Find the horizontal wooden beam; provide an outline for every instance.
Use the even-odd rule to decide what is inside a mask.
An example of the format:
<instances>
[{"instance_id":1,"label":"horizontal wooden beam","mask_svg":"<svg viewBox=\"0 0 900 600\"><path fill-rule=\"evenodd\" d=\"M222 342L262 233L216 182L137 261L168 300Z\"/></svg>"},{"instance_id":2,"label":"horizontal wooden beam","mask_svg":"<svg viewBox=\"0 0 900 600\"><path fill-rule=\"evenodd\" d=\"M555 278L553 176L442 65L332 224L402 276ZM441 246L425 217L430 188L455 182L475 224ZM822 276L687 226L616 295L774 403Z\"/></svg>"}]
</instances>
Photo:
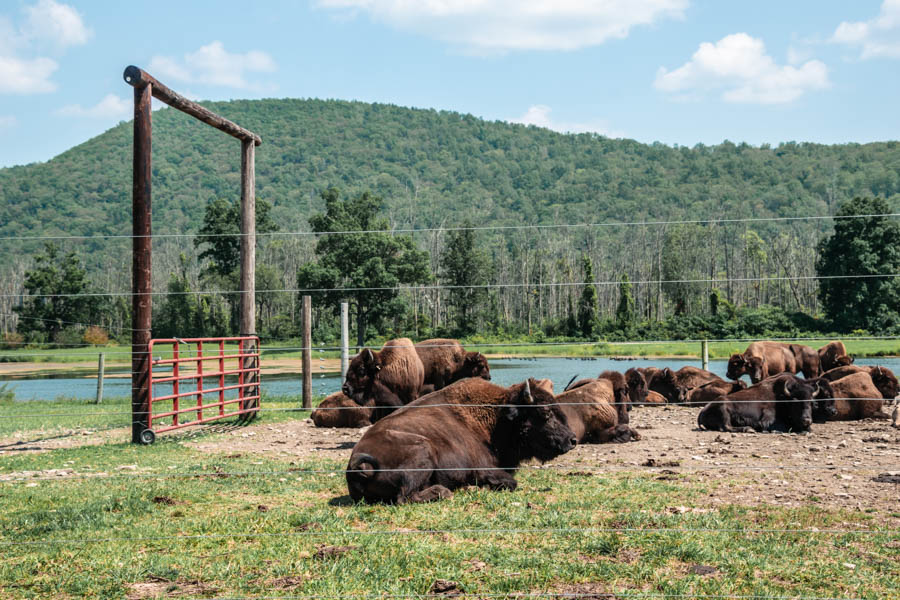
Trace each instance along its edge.
<instances>
[{"instance_id":1,"label":"horizontal wooden beam","mask_svg":"<svg viewBox=\"0 0 900 600\"><path fill-rule=\"evenodd\" d=\"M186 98L175 92L138 67L132 65L127 67L124 72L124 80L135 88L139 88L149 84L153 96L168 105L192 116L232 136L245 141L251 141L258 147L262 141L260 136L212 112L200 105Z\"/></svg>"}]
</instances>

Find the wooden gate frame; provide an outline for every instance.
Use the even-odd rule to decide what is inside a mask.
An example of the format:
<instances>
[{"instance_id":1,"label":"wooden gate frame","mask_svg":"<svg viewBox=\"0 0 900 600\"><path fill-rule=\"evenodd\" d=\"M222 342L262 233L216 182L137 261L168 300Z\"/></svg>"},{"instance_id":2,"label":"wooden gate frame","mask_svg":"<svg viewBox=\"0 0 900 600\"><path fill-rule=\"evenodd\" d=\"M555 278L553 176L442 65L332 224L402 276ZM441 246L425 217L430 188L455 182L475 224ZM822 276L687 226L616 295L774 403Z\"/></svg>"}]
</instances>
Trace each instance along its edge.
<instances>
[{"instance_id":1,"label":"wooden gate frame","mask_svg":"<svg viewBox=\"0 0 900 600\"><path fill-rule=\"evenodd\" d=\"M141 433L150 428L150 362L149 345L152 325L151 198L151 96L242 141L241 154L240 332L240 336L255 336L255 147L262 143L260 136L239 126L178 94L138 67L128 65L123 74L125 82L134 87L133 207L132 356L132 443L142 443ZM256 362L246 365L249 370L258 364L258 357L248 359Z\"/></svg>"}]
</instances>

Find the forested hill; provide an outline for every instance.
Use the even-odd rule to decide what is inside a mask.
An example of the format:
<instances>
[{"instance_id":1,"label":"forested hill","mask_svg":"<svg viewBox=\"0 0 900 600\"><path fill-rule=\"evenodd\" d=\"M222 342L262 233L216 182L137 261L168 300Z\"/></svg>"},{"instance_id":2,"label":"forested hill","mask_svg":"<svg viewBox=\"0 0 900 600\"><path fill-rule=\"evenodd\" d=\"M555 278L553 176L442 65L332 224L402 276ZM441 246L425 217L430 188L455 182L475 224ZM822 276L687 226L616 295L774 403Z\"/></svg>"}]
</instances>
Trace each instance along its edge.
<instances>
[{"instance_id":1,"label":"forested hill","mask_svg":"<svg viewBox=\"0 0 900 600\"><path fill-rule=\"evenodd\" d=\"M886 197L894 208L900 204L900 142L829 145L790 143L773 148L731 144L688 148L610 139L591 134L567 135L544 129L483 120L459 113L355 102L288 99L205 103L209 108L262 135L263 145L257 149L257 195L274 203L276 220L283 229L306 229L306 215L320 207L319 192L332 185L348 192L370 189L386 199L389 220L397 227L451 225L470 217L477 224L566 223L673 218L818 215L829 214L839 202L859 194ZM47 162L0 170L0 236L130 233L131 125L125 122ZM208 199L239 196L239 142L177 111L166 109L153 112L154 233L193 232L198 228Z\"/></svg>"}]
</instances>

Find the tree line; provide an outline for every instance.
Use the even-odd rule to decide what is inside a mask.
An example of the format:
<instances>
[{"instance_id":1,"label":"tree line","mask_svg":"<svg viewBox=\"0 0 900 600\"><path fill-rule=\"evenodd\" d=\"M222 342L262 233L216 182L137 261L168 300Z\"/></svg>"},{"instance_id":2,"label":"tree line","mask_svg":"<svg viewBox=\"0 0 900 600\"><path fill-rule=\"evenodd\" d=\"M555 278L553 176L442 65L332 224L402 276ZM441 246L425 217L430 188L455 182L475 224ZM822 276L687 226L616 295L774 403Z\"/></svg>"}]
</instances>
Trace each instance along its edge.
<instances>
[{"instance_id":1,"label":"tree line","mask_svg":"<svg viewBox=\"0 0 900 600\"><path fill-rule=\"evenodd\" d=\"M600 227L575 233L566 228L490 230L468 220L455 227L419 234L394 232L384 215L385 201L370 192L343 196L335 187L323 191L324 210L310 217L311 235L281 236L268 201L257 202L257 307L259 332L265 339L284 340L299 336L299 297L307 292L314 298L314 341L325 344L337 340L339 302L350 302L358 345L387 336L431 337L620 340L787 336L835 332L885 335L900 333L900 222L890 216L846 217L889 214L890 206L880 198L856 198L839 205L832 233L818 236L808 223L796 222L773 233L752 229L749 223L679 223L625 226L611 233ZM155 278L167 277L165 295L154 300L154 337L233 335L238 324L238 203L218 199L208 202L200 230L189 245L164 240L156 254ZM101 287L89 277L78 254L49 242L23 274L26 297L16 306L14 328L7 319L5 337L23 342L79 343L99 333L77 324L93 324L120 340L129 337L130 301L122 296L94 295Z\"/></svg>"}]
</instances>

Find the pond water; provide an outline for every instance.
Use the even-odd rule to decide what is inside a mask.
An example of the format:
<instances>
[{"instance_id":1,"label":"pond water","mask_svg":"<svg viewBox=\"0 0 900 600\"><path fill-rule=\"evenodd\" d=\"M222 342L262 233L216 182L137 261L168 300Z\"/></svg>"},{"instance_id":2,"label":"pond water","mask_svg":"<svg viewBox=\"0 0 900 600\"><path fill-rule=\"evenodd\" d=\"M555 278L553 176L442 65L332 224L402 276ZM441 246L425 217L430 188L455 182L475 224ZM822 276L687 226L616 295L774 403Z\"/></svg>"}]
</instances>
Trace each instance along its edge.
<instances>
[{"instance_id":1,"label":"pond water","mask_svg":"<svg viewBox=\"0 0 900 600\"><path fill-rule=\"evenodd\" d=\"M615 360L607 358L582 359L552 358L525 358L521 359L494 359L490 361L492 378L495 383L505 386L520 382L528 377L549 378L554 382L557 392L561 391L572 377L593 377L606 370L624 371L632 367L669 367L675 370L686 365L701 367L699 360L651 359L627 360ZM53 400L59 397L89 400L96 396L96 378L25 378L11 380L0 380L0 385L5 384L14 391L16 401ZM270 396L301 395L301 380L299 374L262 376L262 394ZM104 397L131 397L131 379L106 377L104 384ZM341 382L338 375L320 374L313 377L313 394L326 395L339 390ZM900 358L887 358L865 359L861 358L855 362L860 365L881 364L900 374ZM711 371L724 378L728 362L724 360L711 360L708 367ZM154 386L155 396L171 393L171 384ZM204 388L217 387L218 383L214 377L204 380ZM180 391L190 391L194 389L191 383L183 382ZM225 396L234 398L234 391ZM228 384L234 383L229 377Z\"/></svg>"}]
</instances>

